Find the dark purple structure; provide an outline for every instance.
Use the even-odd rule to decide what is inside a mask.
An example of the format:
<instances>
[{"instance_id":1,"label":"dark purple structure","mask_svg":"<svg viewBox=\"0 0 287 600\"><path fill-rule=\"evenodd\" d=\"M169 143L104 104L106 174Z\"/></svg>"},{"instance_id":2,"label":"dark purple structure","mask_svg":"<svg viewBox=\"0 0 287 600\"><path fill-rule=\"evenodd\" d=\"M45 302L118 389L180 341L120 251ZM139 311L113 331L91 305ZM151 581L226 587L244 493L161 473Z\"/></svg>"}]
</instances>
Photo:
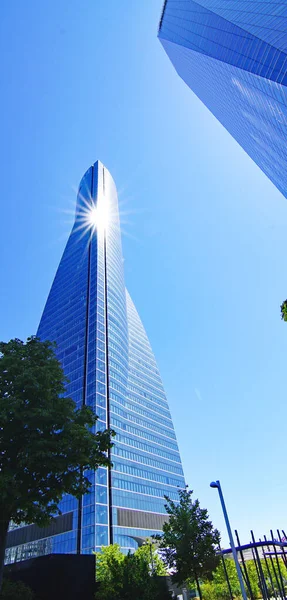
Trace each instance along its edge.
<instances>
[{"instance_id":1,"label":"dark purple structure","mask_svg":"<svg viewBox=\"0 0 287 600\"><path fill-rule=\"evenodd\" d=\"M96 587L95 578L95 555L57 554L52 554L7 565L4 570L4 576L14 581L21 581L31 588L35 594L37 600L78 600L82 598L86 600L94 600Z\"/></svg>"}]
</instances>

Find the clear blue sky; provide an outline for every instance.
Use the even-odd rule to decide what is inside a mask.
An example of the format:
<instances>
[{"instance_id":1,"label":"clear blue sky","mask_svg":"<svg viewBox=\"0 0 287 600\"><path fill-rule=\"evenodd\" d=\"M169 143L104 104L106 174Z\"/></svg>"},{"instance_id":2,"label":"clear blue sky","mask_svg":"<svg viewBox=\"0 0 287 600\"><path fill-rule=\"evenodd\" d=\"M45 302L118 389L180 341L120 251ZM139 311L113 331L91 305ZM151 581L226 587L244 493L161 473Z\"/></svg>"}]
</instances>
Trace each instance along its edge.
<instances>
[{"instance_id":1,"label":"clear blue sky","mask_svg":"<svg viewBox=\"0 0 287 600\"><path fill-rule=\"evenodd\" d=\"M157 27L163 0L80 0L32 0L28 2L3 0L1 7L1 114L2 118L0 251L1 255L1 338L7 340L15 336L23 339L35 331L70 229L65 212L74 206L77 183L90 164L99 158L111 172L119 189L122 212L130 211L123 241L127 285L145 325L157 358L168 396L180 446L186 478L218 527L224 529L216 491L209 489L210 479L221 478L233 526L238 528L244 541L249 539L248 531L252 526L259 537L273 527L286 528L286 367L287 325L280 321L280 303L287 296L286 263L287 202L177 75L157 39Z\"/></svg>"}]
</instances>

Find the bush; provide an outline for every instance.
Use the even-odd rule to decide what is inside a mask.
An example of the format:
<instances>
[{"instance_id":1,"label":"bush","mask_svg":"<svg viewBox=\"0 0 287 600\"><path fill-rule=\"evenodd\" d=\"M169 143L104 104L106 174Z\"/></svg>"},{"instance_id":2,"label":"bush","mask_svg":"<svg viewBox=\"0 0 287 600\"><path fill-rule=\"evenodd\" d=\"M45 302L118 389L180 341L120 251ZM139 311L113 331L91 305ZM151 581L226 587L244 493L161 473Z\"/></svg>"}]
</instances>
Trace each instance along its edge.
<instances>
[{"instance_id":1,"label":"bush","mask_svg":"<svg viewBox=\"0 0 287 600\"><path fill-rule=\"evenodd\" d=\"M6 579L3 580L2 590L0 594L0 600L35 600L34 592L21 581L16 582Z\"/></svg>"}]
</instances>

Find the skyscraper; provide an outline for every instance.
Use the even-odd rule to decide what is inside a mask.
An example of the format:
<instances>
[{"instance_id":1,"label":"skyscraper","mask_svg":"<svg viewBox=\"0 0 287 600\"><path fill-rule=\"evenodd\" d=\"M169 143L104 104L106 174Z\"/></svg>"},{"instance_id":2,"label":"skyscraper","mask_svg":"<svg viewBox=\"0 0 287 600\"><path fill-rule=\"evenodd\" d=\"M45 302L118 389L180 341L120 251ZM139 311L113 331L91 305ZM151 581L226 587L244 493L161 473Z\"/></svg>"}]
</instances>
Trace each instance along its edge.
<instances>
[{"instance_id":1,"label":"skyscraper","mask_svg":"<svg viewBox=\"0 0 287 600\"><path fill-rule=\"evenodd\" d=\"M111 543L119 543L124 550L136 548L139 540L160 531L165 518L164 494L174 499L178 499L177 486L184 487L183 473L176 438L159 372L145 331L135 307L125 287L118 206L116 187L110 174L100 162L96 162L85 174L81 181L78 194L75 221L51 289L38 330L39 338L57 341L57 353L68 379L67 394L80 406L84 404L92 407L99 417L98 427L102 429L111 426L117 433L111 455L113 466L112 471L102 468L88 474L92 483L91 492L85 495L80 502L69 496L64 497L60 506L63 514L49 527L44 530L32 525L11 530L8 535L7 562L51 552L89 553Z\"/></svg>"},{"instance_id":2,"label":"skyscraper","mask_svg":"<svg viewBox=\"0 0 287 600\"><path fill-rule=\"evenodd\" d=\"M231 134L283 194L287 196L287 30L287 0L275 1L268 0L166 0L159 28L159 38L162 45L180 76Z\"/></svg>"}]
</instances>

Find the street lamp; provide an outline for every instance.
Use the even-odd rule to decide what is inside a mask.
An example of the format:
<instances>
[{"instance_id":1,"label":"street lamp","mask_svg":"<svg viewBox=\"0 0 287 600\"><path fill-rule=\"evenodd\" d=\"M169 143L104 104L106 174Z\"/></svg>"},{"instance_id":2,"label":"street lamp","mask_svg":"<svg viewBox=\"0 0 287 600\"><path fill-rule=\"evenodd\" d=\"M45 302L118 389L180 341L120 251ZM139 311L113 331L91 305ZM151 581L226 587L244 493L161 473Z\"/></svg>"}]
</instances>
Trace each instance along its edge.
<instances>
[{"instance_id":1,"label":"street lamp","mask_svg":"<svg viewBox=\"0 0 287 600\"><path fill-rule=\"evenodd\" d=\"M220 483L221 482L217 480L210 483L210 488L217 488L219 495L223 513L229 538L233 556L236 568L242 594L243 600L247 600L247 597L245 589L242 575L239 563L231 529L227 512L223 495Z\"/></svg>"},{"instance_id":2,"label":"street lamp","mask_svg":"<svg viewBox=\"0 0 287 600\"><path fill-rule=\"evenodd\" d=\"M153 576L154 572L154 568L153 551L153 544L152 540L148 540L148 538L144 543L143 541L143 545L149 546L150 553L151 569L151 573Z\"/></svg>"},{"instance_id":3,"label":"street lamp","mask_svg":"<svg viewBox=\"0 0 287 600\"><path fill-rule=\"evenodd\" d=\"M138 544L138 548L144 546L148 546L150 551L151 571L153 575L154 573L154 564L153 551L153 547L156 546L156 541L154 541L148 538L139 537L133 536L129 536L132 537Z\"/></svg>"}]
</instances>

